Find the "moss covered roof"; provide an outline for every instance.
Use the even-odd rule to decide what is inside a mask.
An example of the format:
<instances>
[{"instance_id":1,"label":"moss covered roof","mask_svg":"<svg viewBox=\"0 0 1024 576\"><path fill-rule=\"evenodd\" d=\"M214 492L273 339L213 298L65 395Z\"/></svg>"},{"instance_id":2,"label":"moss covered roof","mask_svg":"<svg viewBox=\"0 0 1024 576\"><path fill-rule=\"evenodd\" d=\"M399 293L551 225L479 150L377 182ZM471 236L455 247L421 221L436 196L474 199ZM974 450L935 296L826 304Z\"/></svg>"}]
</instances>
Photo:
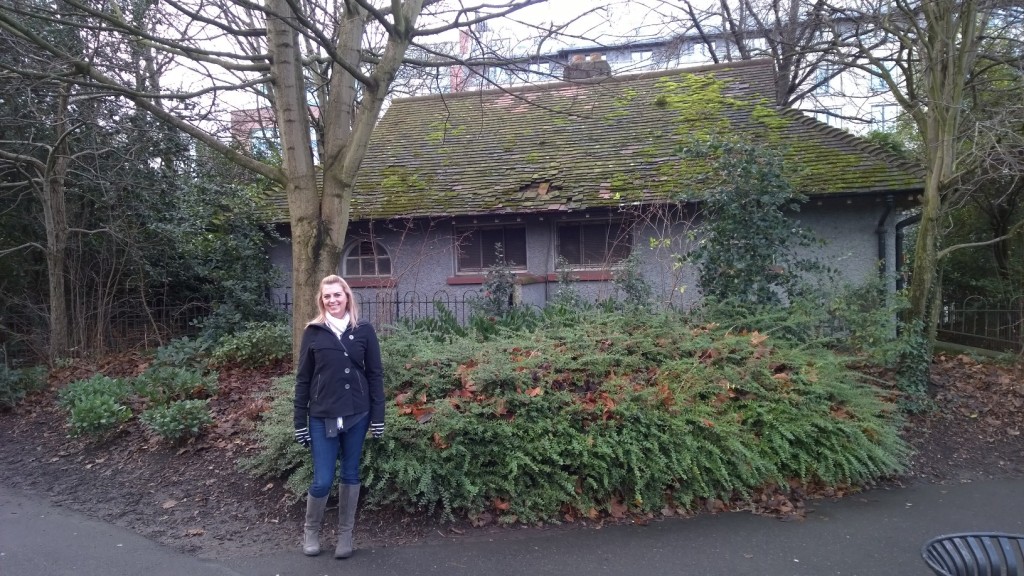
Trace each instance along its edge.
<instances>
[{"instance_id":1,"label":"moss covered roof","mask_svg":"<svg viewBox=\"0 0 1024 576\"><path fill-rule=\"evenodd\" d=\"M554 211L617 206L626 203L673 200L700 201L701 180L708 167L700 161L681 159L678 149L692 139L727 134L779 147L793 171L792 184L807 196L912 191L923 186L920 171L863 140L794 111L776 108L773 97L774 83L772 62L763 60L617 77L579 83L558 83L519 89L436 95L395 100L377 126L358 179L352 209L352 220L404 217Z\"/></svg>"}]
</instances>

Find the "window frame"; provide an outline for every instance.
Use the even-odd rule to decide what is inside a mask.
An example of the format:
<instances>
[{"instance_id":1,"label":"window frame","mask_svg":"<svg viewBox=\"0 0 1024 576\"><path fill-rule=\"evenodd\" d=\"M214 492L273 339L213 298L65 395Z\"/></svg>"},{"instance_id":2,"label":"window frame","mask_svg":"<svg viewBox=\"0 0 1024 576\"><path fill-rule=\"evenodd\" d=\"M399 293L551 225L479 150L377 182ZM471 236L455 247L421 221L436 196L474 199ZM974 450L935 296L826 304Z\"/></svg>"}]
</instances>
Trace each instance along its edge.
<instances>
[{"instance_id":1,"label":"window frame","mask_svg":"<svg viewBox=\"0 0 1024 576\"><path fill-rule=\"evenodd\" d=\"M367 239L358 239L351 243L343 252L341 266L342 277L381 278L389 278L393 277L393 260L385 246L379 242ZM354 257L360 262L359 273L354 273L349 268L349 261L352 256L353 251L361 248L365 244L371 244L373 252L372 255L366 255L360 254ZM367 259L371 259L376 273L372 274L362 273L364 269L362 262ZM381 266L379 262L383 259L387 261L388 273L380 273Z\"/></svg>"},{"instance_id":2,"label":"window frame","mask_svg":"<svg viewBox=\"0 0 1024 576\"><path fill-rule=\"evenodd\" d=\"M815 83L822 83L815 88L815 93L823 95L834 95L841 94L843 90L842 71L835 63L829 62L822 62L817 65L814 78Z\"/></svg>"},{"instance_id":3,"label":"window frame","mask_svg":"<svg viewBox=\"0 0 1024 576\"><path fill-rule=\"evenodd\" d=\"M528 262L529 258L527 240L527 226L521 223L480 224L455 224L453 228L453 254L455 274L464 276L485 274L494 263L489 264L481 251L479 255L480 267L471 267L463 268L463 247L467 246L465 239L485 231L503 230L502 237L503 251L507 262L509 258L507 231L512 230L519 230L522 234L522 248L523 262L519 262L515 259L514 264L509 267L513 272L528 272ZM468 245L472 249L484 250L482 238L479 247L473 246L472 240Z\"/></svg>"},{"instance_id":4,"label":"window frame","mask_svg":"<svg viewBox=\"0 0 1024 576\"><path fill-rule=\"evenodd\" d=\"M576 271L612 270L621 266L623 262L633 254L635 247L634 223L625 218L609 218L556 220L552 232L554 240L553 246L555 263L564 255L562 246L563 242L562 228L575 226L582 235L585 226L603 225L605 229L605 246L599 263L585 263L586 241L581 235L579 239L579 262L568 262L568 269ZM625 253L615 260L611 260L617 247L625 246ZM618 230L618 236L615 240L611 238L613 225ZM624 245L617 240L624 234L628 237Z\"/></svg>"},{"instance_id":5,"label":"window frame","mask_svg":"<svg viewBox=\"0 0 1024 576\"><path fill-rule=\"evenodd\" d=\"M871 124L875 127L882 129L887 129L895 125L895 123L902 111L899 105L890 103L871 104Z\"/></svg>"}]
</instances>

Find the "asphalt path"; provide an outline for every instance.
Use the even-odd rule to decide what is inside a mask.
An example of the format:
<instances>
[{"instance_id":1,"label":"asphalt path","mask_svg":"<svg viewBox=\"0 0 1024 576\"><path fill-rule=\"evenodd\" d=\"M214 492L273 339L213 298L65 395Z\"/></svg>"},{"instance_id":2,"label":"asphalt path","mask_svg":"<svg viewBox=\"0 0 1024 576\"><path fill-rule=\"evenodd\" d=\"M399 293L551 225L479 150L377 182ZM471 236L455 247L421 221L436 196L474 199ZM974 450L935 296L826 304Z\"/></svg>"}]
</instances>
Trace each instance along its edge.
<instances>
[{"instance_id":1,"label":"asphalt path","mask_svg":"<svg viewBox=\"0 0 1024 576\"><path fill-rule=\"evenodd\" d=\"M645 526L614 526L597 529L518 530L484 537L464 536L445 542L389 548L358 549L352 559L336 560L330 555L334 542L324 541L325 553L316 558L304 558L296 545L296 552L209 562L166 548L132 532L49 504L45 499L0 486L0 576L153 576L176 575L205 576L382 576L386 575L505 576L587 575L666 576L710 575L807 576L849 575L856 576L927 576L931 573L920 558L920 546L932 536L956 532L985 531L1024 533L1024 479L1001 479L867 491L838 501L811 501L806 519L788 522L741 512L654 521Z\"/></svg>"}]
</instances>

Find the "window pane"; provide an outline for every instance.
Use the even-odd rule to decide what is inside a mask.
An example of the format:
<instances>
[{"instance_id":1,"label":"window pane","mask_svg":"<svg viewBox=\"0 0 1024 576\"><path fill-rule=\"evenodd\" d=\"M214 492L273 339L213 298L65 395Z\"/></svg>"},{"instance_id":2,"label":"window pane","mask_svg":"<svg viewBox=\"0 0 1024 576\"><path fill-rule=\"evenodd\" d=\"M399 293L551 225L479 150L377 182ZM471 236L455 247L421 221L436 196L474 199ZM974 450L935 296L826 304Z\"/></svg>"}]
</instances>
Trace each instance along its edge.
<instances>
[{"instance_id":1,"label":"window pane","mask_svg":"<svg viewBox=\"0 0 1024 576\"><path fill-rule=\"evenodd\" d=\"M632 236L629 225L624 222L617 222L610 225L608 241L609 248L608 253L608 261L611 263L617 263L626 258L631 254L632 244Z\"/></svg>"},{"instance_id":2,"label":"window pane","mask_svg":"<svg viewBox=\"0 0 1024 576\"><path fill-rule=\"evenodd\" d=\"M457 238L458 260L458 266L459 270L474 270L479 269L480 265L481 251L481 240L480 235L472 231L463 230L458 232Z\"/></svg>"},{"instance_id":3,"label":"window pane","mask_svg":"<svg viewBox=\"0 0 1024 576\"><path fill-rule=\"evenodd\" d=\"M594 267L604 267L616 264L631 253L632 239L627 225L622 222L601 223L569 223L559 225L557 232L558 236L558 255L571 265Z\"/></svg>"},{"instance_id":4,"label":"window pane","mask_svg":"<svg viewBox=\"0 0 1024 576\"><path fill-rule=\"evenodd\" d=\"M579 227L574 225L562 225L558 227L558 255L564 259L568 265L577 265L581 264L580 234Z\"/></svg>"},{"instance_id":5,"label":"window pane","mask_svg":"<svg viewBox=\"0 0 1024 576\"><path fill-rule=\"evenodd\" d=\"M525 228L509 228L505 230L504 239L504 253L506 262L514 269L525 269L527 264L526 239Z\"/></svg>"},{"instance_id":6,"label":"window pane","mask_svg":"<svg viewBox=\"0 0 1024 576\"><path fill-rule=\"evenodd\" d=\"M484 271L497 263L496 250L496 244L501 244L506 262L512 263L512 268L519 270L526 269L526 250L525 227L515 227L511 228L487 228L472 230L461 229L457 230L458 252L458 272L477 272Z\"/></svg>"},{"instance_id":7,"label":"window pane","mask_svg":"<svg viewBox=\"0 0 1024 576\"><path fill-rule=\"evenodd\" d=\"M501 243L504 248L504 235L502 229L485 229L480 231L482 242L482 267L487 268L491 267L497 262L496 249L496 245Z\"/></svg>"},{"instance_id":8,"label":"window pane","mask_svg":"<svg viewBox=\"0 0 1024 576\"><path fill-rule=\"evenodd\" d=\"M361 275L360 263L360 259L356 257L350 257L345 260L344 270L346 275Z\"/></svg>"},{"instance_id":9,"label":"window pane","mask_svg":"<svg viewBox=\"0 0 1024 576\"><path fill-rule=\"evenodd\" d=\"M600 224L594 225L587 225L581 226L582 242L582 263L585 265L600 265L605 263L605 259L607 247L607 237L608 229L606 224Z\"/></svg>"},{"instance_id":10,"label":"window pane","mask_svg":"<svg viewBox=\"0 0 1024 576\"><path fill-rule=\"evenodd\" d=\"M385 249L379 244L369 241L360 241L349 249L343 262L343 274L349 276L389 276L391 272L390 260Z\"/></svg>"}]
</instances>

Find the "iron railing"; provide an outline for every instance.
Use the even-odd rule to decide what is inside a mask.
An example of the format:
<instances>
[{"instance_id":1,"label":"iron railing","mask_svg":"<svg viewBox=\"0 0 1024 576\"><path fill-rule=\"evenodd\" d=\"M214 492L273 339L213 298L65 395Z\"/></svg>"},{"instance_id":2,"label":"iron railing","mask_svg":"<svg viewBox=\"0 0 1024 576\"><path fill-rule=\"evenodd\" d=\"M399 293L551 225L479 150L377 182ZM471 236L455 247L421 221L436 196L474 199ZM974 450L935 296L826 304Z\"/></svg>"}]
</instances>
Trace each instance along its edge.
<instances>
[{"instance_id":1,"label":"iron railing","mask_svg":"<svg viewBox=\"0 0 1024 576\"><path fill-rule=\"evenodd\" d=\"M400 321L414 321L430 318L438 318L444 313L450 314L460 325L466 325L472 313L472 301L479 296L479 290L471 289L458 293L452 293L445 291L438 291L431 294L425 294L413 291L408 291L400 294L394 291L384 290L369 294L356 293L361 318L368 320L381 330ZM276 298L275 304L291 316L293 308L293 302L289 294L285 293Z\"/></svg>"},{"instance_id":2,"label":"iron railing","mask_svg":"<svg viewBox=\"0 0 1024 576\"><path fill-rule=\"evenodd\" d=\"M210 306L200 303L191 303L186 305L158 307L127 305L107 309L104 314L95 313L74 320L69 327L69 357L93 356L105 353L157 348L178 337L193 335L199 332L198 320L210 314ZM49 330L45 314L38 311L0 311L0 362L13 367L30 364L44 360L48 356Z\"/></svg>"},{"instance_id":3,"label":"iron railing","mask_svg":"<svg viewBox=\"0 0 1024 576\"><path fill-rule=\"evenodd\" d=\"M72 355L92 355L100 353L154 348L175 338L196 334L199 328L196 321L210 313L208 306L199 303L185 306L123 309L111 312L103 322L96 318L85 319L72 329ZM970 297L961 302L949 303L943 307L938 327L939 340L1000 351L1024 353L1024 296L1008 302L991 302L979 297ZM441 291L430 294L414 292L399 293L384 290L370 295L358 294L362 316L383 330L400 321L411 321L440 317L442 307L460 324L465 325L471 316L473 299L479 295L478 290L469 290L459 293ZM12 366L34 362L47 357L47 329L44 316L36 312L13 313L0 311L0 361ZM289 293L276 298L274 303L290 315L294 309Z\"/></svg>"},{"instance_id":4,"label":"iron railing","mask_svg":"<svg viewBox=\"0 0 1024 576\"><path fill-rule=\"evenodd\" d=\"M1024 353L1024 297L1019 297L1007 302L993 302L977 296L965 298L962 302L951 302L944 305L939 319L938 332L939 340L998 351Z\"/></svg>"}]
</instances>

